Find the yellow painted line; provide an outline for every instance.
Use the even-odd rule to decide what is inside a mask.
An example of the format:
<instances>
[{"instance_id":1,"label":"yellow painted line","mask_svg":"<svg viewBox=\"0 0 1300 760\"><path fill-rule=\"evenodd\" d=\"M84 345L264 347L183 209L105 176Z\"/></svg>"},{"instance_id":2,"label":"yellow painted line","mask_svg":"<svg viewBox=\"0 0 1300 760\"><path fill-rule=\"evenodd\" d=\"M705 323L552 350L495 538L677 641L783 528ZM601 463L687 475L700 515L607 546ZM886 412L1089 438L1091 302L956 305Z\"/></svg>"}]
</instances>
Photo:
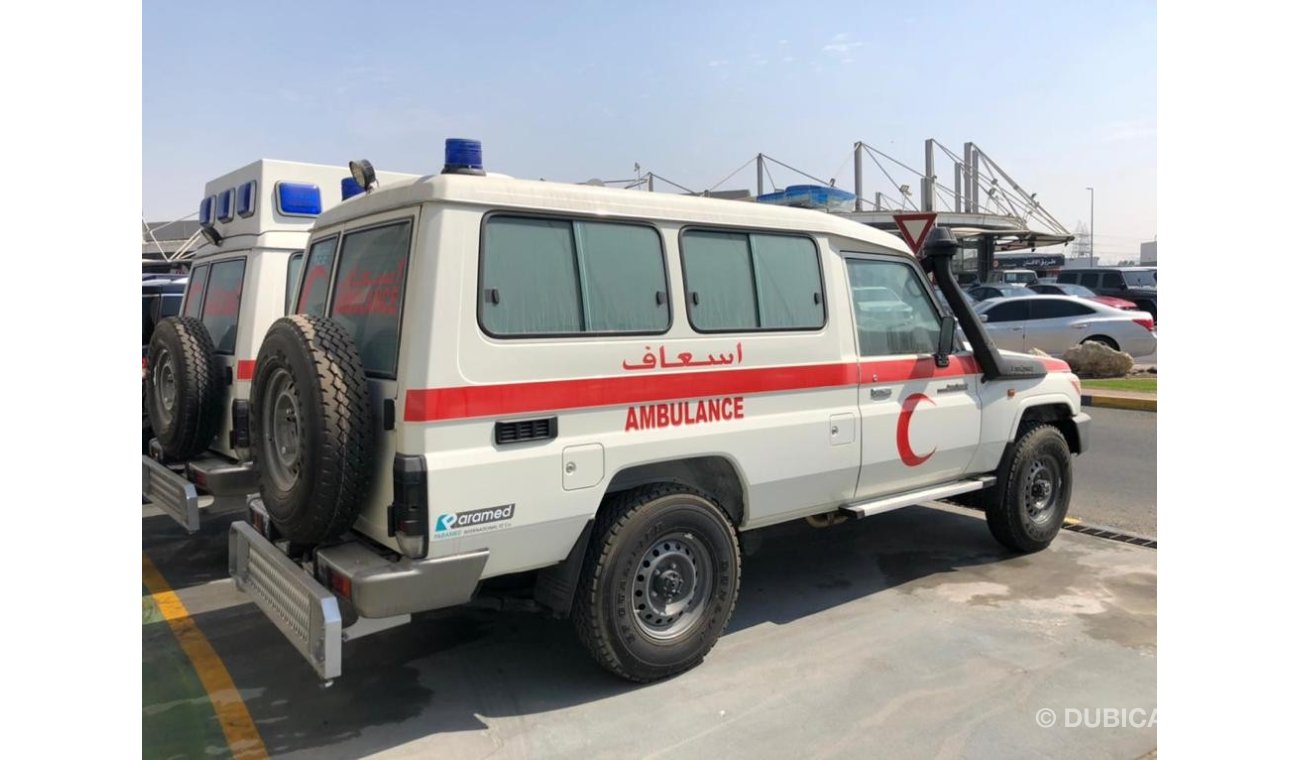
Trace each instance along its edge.
<instances>
[{"instance_id":1,"label":"yellow painted line","mask_svg":"<svg viewBox=\"0 0 1300 760\"><path fill-rule=\"evenodd\" d=\"M190 660L207 693L221 726L233 757L242 759L267 758L268 754L260 734L222 661L189 614L187 609L148 557L143 554L143 581L159 611Z\"/></svg>"}]
</instances>

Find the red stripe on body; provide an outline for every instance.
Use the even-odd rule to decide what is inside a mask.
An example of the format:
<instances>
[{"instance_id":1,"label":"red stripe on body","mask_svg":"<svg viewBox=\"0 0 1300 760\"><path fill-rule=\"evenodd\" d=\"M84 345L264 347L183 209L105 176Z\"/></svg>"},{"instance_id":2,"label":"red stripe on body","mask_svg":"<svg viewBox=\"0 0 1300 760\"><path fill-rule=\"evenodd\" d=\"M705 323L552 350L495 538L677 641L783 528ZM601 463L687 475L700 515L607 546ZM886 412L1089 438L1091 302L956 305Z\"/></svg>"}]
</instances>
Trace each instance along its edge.
<instances>
[{"instance_id":1,"label":"red stripe on body","mask_svg":"<svg viewBox=\"0 0 1300 760\"><path fill-rule=\"evenodd\" d=\"M236 375L236 379L241 381L246 380L252 380L255 368L255 361L251 360L240 360L237 362Z\"/></svg>"},{"instance_id":2,"label":"red stripe on body","mask_svg":"<svg viewBox=\"0 0 1300 760\"><path fill-rule=\"evenodd\" d=\"M419 422L580 408L610 406L722 395L738 395L854 385L858 383L858 364L826 364L817 365L663 374L634 377L618 377L412 390L407 390L404 421Z\"/></svg>"}]
</instances>

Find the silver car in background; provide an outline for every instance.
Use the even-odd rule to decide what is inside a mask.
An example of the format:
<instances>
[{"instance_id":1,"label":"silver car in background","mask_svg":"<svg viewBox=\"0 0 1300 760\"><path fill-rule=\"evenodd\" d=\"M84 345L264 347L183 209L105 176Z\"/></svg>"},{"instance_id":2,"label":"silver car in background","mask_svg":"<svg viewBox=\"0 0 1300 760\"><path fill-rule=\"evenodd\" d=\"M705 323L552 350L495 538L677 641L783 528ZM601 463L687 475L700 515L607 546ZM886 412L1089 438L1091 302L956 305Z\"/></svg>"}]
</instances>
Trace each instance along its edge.
<instances>
[{"instance_id":1,"label":"silver car in background","mask_svg":"<svg viewBox=\"0 0 1300 760\"><path fill-rule=\"evenodd\" d=\"M993 341L1000 349L1021 352L1035 348L1057 357L1072 347L1087 341L1095 341L1134 356L1145 356L1156 352L1157 341L1154 322L1147 312L1121 310L1075 296L1042 296L988 299L977 304L975 310Z\"/></svg>"}]
</instances>

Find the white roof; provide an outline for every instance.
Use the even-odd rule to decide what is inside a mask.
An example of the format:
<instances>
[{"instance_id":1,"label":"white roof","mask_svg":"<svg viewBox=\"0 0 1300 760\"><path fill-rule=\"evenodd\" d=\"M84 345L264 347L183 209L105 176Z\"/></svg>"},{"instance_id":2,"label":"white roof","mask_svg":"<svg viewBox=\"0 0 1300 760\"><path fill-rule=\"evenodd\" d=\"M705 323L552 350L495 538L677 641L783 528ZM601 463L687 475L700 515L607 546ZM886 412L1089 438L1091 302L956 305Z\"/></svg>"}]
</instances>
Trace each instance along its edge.
<instances>
[{"instance_id":1,"label":"white roof","mask_svg":"<svg viewBox=\"0 0 1300 760\"><path fill-rule=\"evenodd\" d=\"M462 204L497 209L516 209L683 222L738 227L760 227L836 235L863 241L888 250L911 255L907 246L895 235L824 212L758 203L608 188L557 182L533 181L491 175L485 176L442 174L383 184L368 195L354 197L324 212L317 221L316 230L370 214L426 203Z\"/></svg>"}]
</instances>

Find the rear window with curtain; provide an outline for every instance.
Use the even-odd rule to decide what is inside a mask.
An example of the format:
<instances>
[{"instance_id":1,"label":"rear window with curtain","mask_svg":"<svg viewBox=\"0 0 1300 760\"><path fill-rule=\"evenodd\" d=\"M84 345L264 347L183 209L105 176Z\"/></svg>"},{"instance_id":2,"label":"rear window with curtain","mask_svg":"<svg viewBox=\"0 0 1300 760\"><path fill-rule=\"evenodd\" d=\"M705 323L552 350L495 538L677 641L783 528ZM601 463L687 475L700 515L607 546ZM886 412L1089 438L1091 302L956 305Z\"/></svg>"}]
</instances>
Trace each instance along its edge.
<instances>
[{"instance_id":1,"label":"rear window with curtain","mask_svg":"<svg viewBox=\"0 0 1300 760\"><path fill-rule=\"evenodd\" d=\"M368 373L394 378L397 369L398 331L411 231L411 221L405 221L362 230L344 235L330 316L351 332L364 367Z\"/></svg>"},{"instance_id":2,"label":"rear window with curtain","mask_svg":"<svg viewBox=\"0 0 1300 760\"><path fill-rule=\"evenodd\" d=\"M317 316L324 315L329 286L329 282L338 240L336 236L315 242L312 246L307 258L305 275L298 297L296 312Z\"/></svg>"},{"instance_id":3,"label":"rear window with curtain","mask_svg":"<svg viewBox=\"0 0 1300 760\"><path fill-rule=\"evenodd\" d=\"M190 273L183 315L189 317L198 318L201 314L202 300L208 272L208 265L194 268Z\"/></svg>"},{"instance_id":4,"label":"rear window with curtain","mask_svg":"<svg viewBox=\"0 0 1300 760\"><path fill-rule=\"evenodd\" d=\"M243 258L216 263L212 265L202 309L202 320L213 342L217 354L234 354L245 264Z\"/></svg>"},{"instance_id":5,"label":"rear window with curtain","mask_svg":"<svg viewBox=\"0 0 1300 760\"><path fill-rule=\"evenodd\" d=\"M601 334L653 334L666 332L670 319L662 242L656 230L646 225L498 215L489 218L485 224L479 300L480 323L487 333L499 337L514 337Z\"/></svg>"},{"instance_id":6,"label":"rear window with curtain","mask_svg":"<svg viewBox=\"0 0 1300 760\"><path fill-rule=\"evenodd\" d=\"M291 255L289 259L286 280L285 310L287 314L294 302L294 296L297 286L304 256L303 252L299 251Z\"/></svg>"},{"instance_id":7,"label":"rear window with curtain","mask_svg":"<svg viewBox=\"0 0 1300 760\"><path fill-rule=\"evenodd\" d=\"M682 257L686 283L688 312L692 326L702 332L816 329L825 325L825 306L819 258L814 242L807 237L779 234L688 230L682 234Z\"/></svg>"}]
</instances>

